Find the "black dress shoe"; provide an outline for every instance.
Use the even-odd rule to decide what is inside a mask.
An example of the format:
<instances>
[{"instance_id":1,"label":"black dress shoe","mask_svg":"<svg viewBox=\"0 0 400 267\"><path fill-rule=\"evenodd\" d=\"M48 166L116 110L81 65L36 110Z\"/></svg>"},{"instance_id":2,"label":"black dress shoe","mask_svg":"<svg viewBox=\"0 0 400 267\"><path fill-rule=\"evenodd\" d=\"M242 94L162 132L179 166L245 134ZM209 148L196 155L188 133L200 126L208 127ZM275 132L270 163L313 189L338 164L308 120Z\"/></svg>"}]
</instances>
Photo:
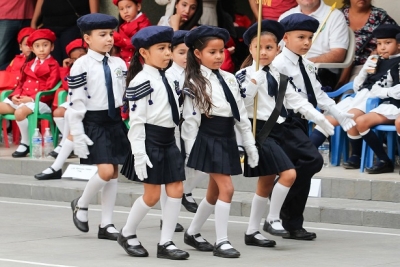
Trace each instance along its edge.
<instances>
[{"instance_id":1,"label":"black dress shoe","mask_svg":"<svg viewBox=\"0 0 400 267\"><path fill-rule=\"evenodd\" d=\"M184 234L184 243L195 248L196 249L200 251L213 251L214 247L214 246L204 239L206 241L204 242L200 242L195 239L196 238L201 236L201 234L200 233L193 235L189 235L186 230L186 232Z\"/></svg>"},{"instance_id":2,"label":"black dress shoe","mask_svg":"<svg viewBox=\"0 0 400 267\"><path fill-rule=\"evenodd\" d=\"M116 227L112 224L108 224L103 228L101 228L99 224L98 239L104 239L116 241L119 235L119 233L111 233L106 230L111 227L114 228Z\"/></svg>"},{"instance_id":3,"label":"black dress shoe","mask_svg":"<svg viewBox=\"0 0 400 267\"><path fill-rule=\"evenodd\" d=\"M48 155L56 159L58 155L58 153L57 152L53 150L54 151L51 151Z\"/></svg>"},{"instance_id":4,"label":"black dress shoe","mask_svg":"<svg viewBox=\"0 0 400 267\"><path fill-rule=\"evenodd\" d=\"M52 170L52 173L48 174L44 173L41 173L34 175L34 179L35 178L38 180L44 180L57 179L61 179L62 173L61 169L57 171L55 171L52 167L48 167Z\"/></svg>"},{"instance_id":5,"label":"black dress shoe","mask_svg":"<svg viewBox=\"0 0 400 267\"><path fill-rule=\"evenodd\" d=\"M183 232L184 230L184 228L181 224L177 223L175 228L174 232ZM160 230L162 230L163 221L161 219L160 222Z\"/></svg>"},{"instance_id":6,"label":"black dress shoe","mask_svg":"<svg viewBox=\"0 0 400 267\"><path fill-rule=\"evenodd\" d=\"M390 173L394 171L394 167L391 161L386 161L380 160L378 163L370 168L366 168L366 172L370 174L371 174Z\"/></svg>"},{"instance_id":7,"label":"black dress shoe","mask_svg":"<svg viewBox=\"0 0 400 267\"><path fill-rule=\"evenodd\" d=\"M284 237L282 238L288 239L305 240L312 240L316 238L316 234L312 232L309 232L303 228L297 230L289 231L290 235L289 237Z\"/></svg>"},{"instance_id":8,"label":"black dress shoe","mask_svg":"<svg viewBox=\"0 0 400 267\"><path fill-rule=\"evenodd\" d=\"M360 164L361 160L359 156L355 155L352 155L348 160L348 161L343 163L343 167L346 169L358 169L360 168Z\"/></svg>"},{"instance_id":9,"label":"black dress shoe","mask_svg":"<svg viewBox=\"0 0 400 267\"><path fill-rule=\"evenodd\" d=\"M127 237L124 237L122 234L122 228L118 236L117 241L120 246L124 248L128 255L136 257L148 257L148 252L141 244L141 243L138 245L129 245L127 240L137 238L137 236L136 235L132 235Z\"/></svg>"},{"instance_id":10,"label":"black dress shoe","mask_svg":"<svg viewBox=\"0 0 400 267\"><path fill-rule=\"evenodd\" d=\"M175 245L172 241L169 241L162 245L158 244L157 247L157 258L162 258L174 260L183 260L189 258L189 253L180 249L167 249L168 246Z\"/></svg>"},{"instance_id":11,"label":"black dress shoe","mask_svg":"<svg viewBox=\"0 0 400 267\"><path fill-rule=\"evenodd\" d=\"M273 240L263 239L261 240L254 237L261 232L257 231L256 232L250 235L245 234L245 244L250 246L269 247L274 247L276 244L277 243Z\"/></svg>"},{"instance_id":12,"label":"black dress shoe","mask_svg":"<svg viewBox=\"0 0 400 267\"><path fill-rule=\"evenodd\" d=\"M88 208L78 207L77 205L79 198L77 198L71 202L71 208L73 212L73 220L74 224L80 231L84 232L88 232L89 230L88 222L83 222L78 219L76 215L76 214L78 211L79 210L88 210Z\"/></svg>"},{"instance_id":13,"label":"black dress shoe","mask_svg":"<svg viewBox=\"0 0 400 267\"><path fill-rule=\"evenodd\" d=\"M225 241L221 242L217 245L214 246L213 255L218 257L227 258L236 258L240 257L240 252L238 251L234 248L225 249L221 249L221 246L225 244L232 244L228 241Z\"/></svg>"},{"instance_id":14,"label":"black dress shoe","mask_svg":"<svg viewBox=\"0 0 400 267\"><path fill-rule=\"evenodd\" d=\"M27 149L25 151L21 152L16 151L12 153L12 157L17 158L24 157L28 156L26 155L29 154L29 146L25 144L21 143L19 144L23 146Z\"/></svg>"},{"instance_id":15,"label":"black dress shoe","mask_svg":"<svg viewBox=\"0 0 400 267\"><path fill-rule=\"evenodd\" d=\"M286 230L285 229L281 230L274 229L272 225L274 223L280 223L280 220L269 221L265 220L263 228L263 230L267 232L272 235L276 236L289 237L290 235L290 233Z\"/></svg>"},{"instance_id":16,"label":"black dress shoe","mask_svg":"<svg viewBox=\"0 0 400 267\"><path fill-rule=\"evenodd\" d=\"M186 196L192 196L192 193L187 193L189 194L183 194L182 200L182 204L186 209L188 211L194 213L196 213L198 206L196 202L191 202L186 199Z\"/></svg>"}]
</instances>

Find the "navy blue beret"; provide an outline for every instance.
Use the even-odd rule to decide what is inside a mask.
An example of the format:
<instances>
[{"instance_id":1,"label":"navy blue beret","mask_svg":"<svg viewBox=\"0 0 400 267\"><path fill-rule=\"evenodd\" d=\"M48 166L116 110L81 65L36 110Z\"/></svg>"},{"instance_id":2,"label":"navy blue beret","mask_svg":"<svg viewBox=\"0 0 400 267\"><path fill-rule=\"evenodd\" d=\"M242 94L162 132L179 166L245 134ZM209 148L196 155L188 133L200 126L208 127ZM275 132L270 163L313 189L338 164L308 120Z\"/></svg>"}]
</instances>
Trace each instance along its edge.
<instances>
[{"instance_id":1,"label":"navy blue beret","mask_svg":"<svg viewBox=\"0 0 400 267\"><path fill-rule=\"evenodd\" d=\"M400 42L400 33L396 35L396 39L399 44Z\"/></svg>"},{"instance_id":2,"label":"navy blue beret","mask_svg":"<svg viewBox=\"0 0 400 267\"><path fill-rule=\"evenodd\" d=\"M99 13L91 13L93 14L88 14L81 17L77 20L77 25L82 31L86 31L98 29L112 29L116 28L118 24L118 20L114 17L110 15Z\"/></svg>"},{"instance_id":3,"label":"navy blue beret","mask_svg":"<svg viewBox=\"0 0 400 267\"><path fill-rule=\"evenodd\" d=\"M190 31L184 30L177 30L176 32L175 30L172 41L172 46L174 46L178 45L182 43L184 43L184 39L185 35Z\"/></svg>"},{"instance_id":4,"label":"navy blue beret","mask_svg":"<svg viewBox=\"0 0 400 267\"><path fill-rule=\"evenodd\" d=\"M319 26L319 21L310 16L300 13L296 13L288 16L281 20L280 22L283 26L286 32L298 30L304 31L308 31L314 33L316 32Z\"/></svg>"},{"instance_id":5,"label":"navy blue beret","mask_svg":"<svg viewBox=\"0 0 400 267\"><path fill-rule=\"evenodd\" d=\"M185 44L189 47L193 47L194 46L194 42L199 39L205 37L217 37L221 39L226 43L229 41L230 37L229 32L225 29L217 27L204 25L202 25L198 27L194 29L193 29L186 34L184 40Z\"/></svg>"},{"instance_id":6,"label":"navy blue beret","mask_svg":"<svg viewBox=\"0 0 400 267\"><path fill-rule=\"evenodd\" d=\"M395 38L396 38L396 35L400 33L400 27L396 25L392 24L385 24L378 26L373 32L374 37L378 39Z\"/></svg>"},{"instance_id":7,"label":"navy blue beret","mask_svg":"<svg viewBox=\"0 0 400 267\"><path fill-rule=\"evenodd\" d=\"M281 40L285 32L284 27L279 22L265 19L261 23L261 32L270 32L272 33L276 36L278 44ZM249 27L245 32L243 35L243 39L245 44L250 45L252 39L257 35L257 31L258 23L255 23Z\"/></svg>"},{"instance_id":8,"label":"navy blue beret","mask_svg":"<svg viewBox=\"0 0 400 267\"><path fill-rule=\"evenodd\" d=\"M173 29L171 27L163 26L149 26L144 28L143 28L136 33L131 39L131 43L136 49L149 47L155 44L167 42L165 43L171 43L174 33Z\"/></svg>"}]
</instances>

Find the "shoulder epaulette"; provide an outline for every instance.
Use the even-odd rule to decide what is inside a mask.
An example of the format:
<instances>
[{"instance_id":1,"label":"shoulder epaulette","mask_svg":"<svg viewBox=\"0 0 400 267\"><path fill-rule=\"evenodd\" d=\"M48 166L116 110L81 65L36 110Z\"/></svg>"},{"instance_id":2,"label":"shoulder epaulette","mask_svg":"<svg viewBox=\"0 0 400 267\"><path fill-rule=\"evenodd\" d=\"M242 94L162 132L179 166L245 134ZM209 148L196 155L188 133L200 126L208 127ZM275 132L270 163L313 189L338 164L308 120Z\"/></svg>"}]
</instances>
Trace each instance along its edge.
<instances>
[{"instance_id":1,"label":"shoulder epaulette","mask_svg":"<svg viewBox=\"0 0 400 267\"><path fill-rule=\"evenodd\" d=\"M78 75L72 76L67 76L68 87L71 89L76 89L83 86L87 83L87 78L86 80L87 74L87 72L85 72Z\"/></svg>"},{"instance_id":2,"label":"shoulder epaulette","mask_svg":"<svg viewBox=\"0 0 400 267\"><path fill-rule=\"evenodd\" d=\"M183 94L190 97L192 99L196 98L195 97L195 96L192 90L188 88L183 88Z\"/></svg>"},{"instance_id":3,"label":"shoulder epaulette","mask_svg":"<svg viewBox=\"0 0 400 267\"><path fill-rule=\"evenodd\" d=\"M150 105L154 104L151 98L151 94L154 90L150 85L150 81L148 80L134 87L128 87L126 90L126 94L125 96L128 101L136 101L141 99L147 96L148 95L150 95L149 104ZM136 108L136 104L135 102L132 106L131 110L134 111Z\"/></svg>"},{"instance_id":4,"label":"shoulder epaulette","mask_svg":"<svg viewBox=\"0 0 400 267\"><path fill-rule=\"evenodd\" d=\"M243 70L235 75L237 81L239 85L240 93L243 99L244 98L246 97L245 91L246 93L246 88L243 88L242 85L245 80L246 76L246 71L247 73L246 69L243 69Z\"/></svg>"}]
</instances>

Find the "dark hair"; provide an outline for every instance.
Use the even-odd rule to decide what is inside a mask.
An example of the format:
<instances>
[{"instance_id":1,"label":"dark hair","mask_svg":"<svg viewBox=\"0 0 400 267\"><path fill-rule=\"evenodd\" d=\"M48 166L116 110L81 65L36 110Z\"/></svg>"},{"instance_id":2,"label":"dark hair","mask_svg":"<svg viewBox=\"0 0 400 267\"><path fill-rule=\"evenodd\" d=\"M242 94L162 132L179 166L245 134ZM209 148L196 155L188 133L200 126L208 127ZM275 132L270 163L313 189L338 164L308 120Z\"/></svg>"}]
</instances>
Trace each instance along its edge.
<instances>
[{"instance_id":1,"label":"dark hair","mask_svg":"<svg viewBox=\"0 0 400 267\"><path fill-rule=\"evenodd\" d=\"M187 21L182 25L179 28L179 30L189 30L193 29L193 27L197 26L200 19L203 13L203 5L202 0L196 0L197 4L196 10L192 17L192 18ZM181 0L177 0L175 3L174 10L173 14L176 14L176 6L180 1Z\"/></svg>"},{"instance_id":2,"label":"dark hair","mask_svg":"<svg viewBox=\"0 0 400 267\"><path fill-rule=\"evenodd\" d=\"M187 56L187 62L186 73L185 77L184 88L188 88L192 90L194 95L194 105L201 109L205 111L205 115L209 118L211 111L213 105L210 96L206 90L207 86L211 87L210 81L206 79L201 72L200 65L198 58L195 56L194 52L197 48L197 50L202 51L207 45L211 40L220 39L219 37L212 36L200 38L195 41L193 47L189 48Z\"/></svg>"},{"instance_id":3,"label":"dark hair","mask_svg":"<svg viewBox=\"0 0 400 267\"><path fill-rule=\"evenodd\" d=\"M350 6L350 0L342 0L343 6Z\"/></svg>"},{"instance_id":4,"label":"dark hair","mask_svg":"<svg viewBox=\"0 0 400 267\"><path fill-rule=\"evenodd\" d=\"M20 70L21 70L21 79L19 79L18 84L18 85L23 83L25 81L26 77L26 72L25 74L24 70L28 63L36 58L36 56L34 52L32 50L31 52L26 59Z\"/></svg>"},{"instance_id":5,"label":"dark hair","mask_svg":"<svg viewBox=\"0 0 400 267\"><path fill-rule=\"evenodd\" d=\"M242 69L248 67L248 66L252 65L254 59L253 58L250 52L249 54L245 59L240 67L240 69ZM261 36L265 35L269 35L273 37L276 43L278 44L277 38L276 38L275 34L272 33L267 31L263 31L262 33L261 31ZM256 35L251 38L249 46L250 48L251 43L257 36L258 35Z\"/></svg>"}]
</instances>

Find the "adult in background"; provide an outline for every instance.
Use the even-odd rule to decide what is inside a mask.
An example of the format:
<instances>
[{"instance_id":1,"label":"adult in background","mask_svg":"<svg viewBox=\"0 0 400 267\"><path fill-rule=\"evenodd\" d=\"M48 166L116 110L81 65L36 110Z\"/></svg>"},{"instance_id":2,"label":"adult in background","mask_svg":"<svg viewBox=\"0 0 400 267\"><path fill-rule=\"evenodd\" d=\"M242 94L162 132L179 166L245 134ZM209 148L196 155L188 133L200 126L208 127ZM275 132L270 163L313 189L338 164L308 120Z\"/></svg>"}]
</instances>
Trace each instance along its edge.
<instances>
[{"instance_id":1,"label":"adult in background","mask_svg":"<svg viewBox=\"0 0 400 267\"><path fill-rule=\"evenodd\" d=\"M335 8L327 20L325 25L322 29L312 45L306 56L307 59L315 63L342 63L345 58L349 43L348 27L343 14ZM284 13L280 16L279 21L291 14L296 13L302 13L318 20L321 26L330 11L331 7L327 5L321 0L297 0L298 5ZM340 71L337 69L324 69L320 68L317 72L323 86L330 86L331 88L335 88L340 76Z\"/></svg>"},{"instance_id":2,"label":"adult in background","mask_svg":"<svg viewBox=\"0 0 400 267\"><path fill-rule=\"evenodd\" d=\"M61 66L64 59L69 57L68 56L65 51L66 46L73 40L81 37L81 34L76 22L79 17L91 13L97 13L99 9L99 0L37 0L35 9L30 26L35 29L41 27L50 29L55 33L57 37L52 54ZM39 17L42 17L42 25L39 25Z\"/></svg>"},{"instance_id":3,"label":"adult in background","mask_svg":"<svg viewBox=\"0 0 400 267\"><path fill-rule=\"evenodd\" d=\"M262 19L266 19L273 20L277 21L279 19L280 15L292 8L296 6L297 6L297 4L296 0L275 0L271 1L271 6L263 5L262 6ZM258 19L258 5L255 0L249 0L249 4L256 20Z\"/></svg>"},{"instance_id":4,"label":"adult in background","mask_svg":"<svg viewBox=\"0 0 400 267\"><path fill-rule=\"evenodd\" d=\"M361 1L357 0L343 0L343 6L342 10L348 26L354 31L356 44L355 48L355 58L353 64L349 67L343 70L342 74L338 83L338 87L339 87L354 79L360 71L369 56L376 52L376 40L373 36L372 33L376 28L382 24L396 24L396 22L389 16L385 10L376 7L371 4L372 0L365 0Z\"/></svg>"},{"instance_id":5,"label":"adult in background","mask_svg":"<svg viewBox=\"0 0 400 267\"><path fill-rule=\"evenodd\" d=\"M0 17L0 70L4 70L9 64L15 55L19 53L19 45L17 41L17 34L21 29L30 25L30 21L33 15L35 3L35 0L14 0L12 1L0 1L0 8L1 12Z\"/></svg>"}]
</instances>

